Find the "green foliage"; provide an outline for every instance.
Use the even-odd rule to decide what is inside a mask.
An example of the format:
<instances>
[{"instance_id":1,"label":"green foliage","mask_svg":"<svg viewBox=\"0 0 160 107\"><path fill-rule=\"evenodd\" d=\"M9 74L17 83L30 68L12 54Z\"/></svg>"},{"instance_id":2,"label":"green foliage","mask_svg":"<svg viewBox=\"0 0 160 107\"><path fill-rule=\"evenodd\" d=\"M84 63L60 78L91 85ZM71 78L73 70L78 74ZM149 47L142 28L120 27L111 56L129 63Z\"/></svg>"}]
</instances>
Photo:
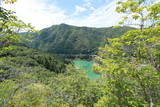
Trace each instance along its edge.
<instances>
[{"instance_id":1,"label":"green foliage","mask_svg":"<svg viewBox=\"0 0 160 107\"><path fill-rule=\"evenodd\" d=\"M160 91L160 64L160 59L159 55L160 49L159 39L160 39L159 35L160 27L156 27L154 28L144 29L143 31L139 30L137 30L129 31L119 38L109 39L109 44L105 46L106 47L100 49L99 54L100 55L96 58L99 64L96 68L96 70L102 73L106 79L107 82L105 83L107 88L105 89L108 93L100 99L97 104L98 106L102 106L106 105L109 107L115 106L116 105L121 107L122 106L136 107L143 106L145 107L154 104L155 106L159 106L160 98L159 89Z\"/></svg>"},{"instance_id":2,"label":"green foliage","mask_svg":"<svg viewBox=\"0 0 160 107\"><path fill-rule=\"evenodd\" d=\"M48 103L48 98L46 97L49 97L51 93L50 92L51 89L48 87L42 84L36 83L32 83L34 84L27 85L27 86L20 89L16 92L12 99L9 103L9 106L16 107L25 107L27 106L32 107L30 106L39 107L44 107L48 106L49 107L47 103Z\"/></svg>"},{"instance_id":3,"label":"green foliage","mask_svg":"<svg viewBox=\"0 0 160 107\"><path fill-rule=\"evenodd\" d=\"M75 106L86 106L91 107L97 102L100 97L102 93L99 87L102 82L96 82L95 80L91 80L81 71L76 70L72 65L66 65L67 63L61 60L57 59L56 56L40 52L24 46L10 45L11 50L7 50L1 53L0 56L0 91L2 92L0 95L0 106L5 107L23 107L27 106L34 107L58 107L63 106L61 107L68 106L66 107Z\"/></svg>"},{"instance_id":4,"label":"green foliage","mask_svg":"<svg viewBox=\"0 0 160 107\"><path fill-rule=\"evenodd\" d=\"M1 50L6 50L2 52L1 51L0 56L3 60L3 62L6 62L6 66L8 66L8 63L11 67L13 64L13 67L18 67L16 68L23 66L28 67L41 66L49 70L57 73L61 73L65 71L66 65L68 62L67 61L58 59L58 57L56 56L44 53L38 51L24 46L11 45L6 47L1 48ZM2 63L5 68L5 63ZM11 58L6 58L9 57Z\"/></svg>"},{"instance_id":5,"label":"green foliage","mask_svg":"<svg viewBox=\"0 0 160 107\"><path fill-rule=\"evenodd\" d=\"M92 28L68 26L64 24L50 27L42 30L40 36L33 37L34 42L27 45L49 52L61 54L93 54L98 46L105 46L99 50L98 56L96 57L95 70L101 74L102 78L91 80L81 71L76 69L65 60L60 59L59 57L54 55L44 53L19 44L24 41L24 36L19 36L18 31L28 28L28 26L15 18L13 12L0 8L0 51L0 106L3 107L155 107L160 107L160 44L159 7L159 3L146 5L146 0L128 0L125 2L119 2L120 7L116 8L118 12L127 13L134 13L130 16L135 20L141 20L141 30L137 29L137 30L128 31L134 28L116 26L112 28L98 28L100 29ZM149 28L143 29L144 23L146 21L154 21ZM147 16L143 16L144 11L148 11ZM124 17L122 23L128 19L128 17ZM16 0L8 0L10 4ZM107 37L107 40L103 39ZM75 51L76 49L80 50Z\"/></svg>"},{"instance_id":6,"label":"green foliage","mask_svg":"<svg viewBox=\"0 0 160 107\"><path fill-rule=\"evenodd\" d=\"M0 107L27 107L25 106L33 107L64 107L75 106L79 107L86 106L92 107L94 102L98 101L99 96L101 95L96 83L97 82L91 82L87 77L87 76L74 69L69 67L66 70L66 67L69 62L63 60L56 56L40 52L22 45L20 43L27 39L23 36L20 36L19 33L21 31L25 31L29 32L33 30L31 26L26 24L21 21L17 19L13 12L0 7L0 66ZM15 2L15 0L6 0L6 3L11 3ZM57 74L62 73L64 74Z\"/></svg>"},{"instance_id":7,"label":"green foliage","mask_svg":"<svg viewBox=\"0 0 160 107\"><path fill-rule=\"evenodd\" d=\"M116 10L120 13L127 13L128 15L123 18L121 24L122 24L128 20L131 15L131 22L135 22L132 20L140 20L140 25L139 23L141 29L130 31L126 33L121 37L112 39L108 39L109 43L102 48L100 48L99 55L96 59L98 63L94 70L101 72L103 76L106 81L105 84L107 86L101 89L106 93L99 100L95 105L99 107L138 107L160 107L160 81L160 53L159 55L160 49L160 41L159 43L160 37L160 32L159 20L160 22L159 15L159 3L150 3L145 0L128 0L124 2L118 2L119 6ZM145 26L145 22L150 22L149 25ZM144 30L144 26L146 27Z\"/></svg>"},{"instance_id":8,"label":"green foliage","mask_svg":"<svg viewBox=\"0 0 160 107\"><path fill-rule=\"evenodd\" d=\"M99 46L105 46L103 45L107 43L106 38L109 38L118 37L126 32L126 31L134 29L134 28L129 27L125 27L113 28L112 27L108 28L96 28L78 27L72 26L64 24L60 24L62 25L51 26L53 27L46 28L40 31L40 34L33 34L33 42L28 44L31 47L37 48L46 52L55 53L60 55L60 54L69 58L76 57L87 57L88 59L88 55L94 54L96 53Z\"/></svg>"},{"instance_id":9,"label":"green foliage","mask_svg":"<svg viewBox=\"0 0 160 107\"><path fill-rule=\"evenodd\" d=\"M148 19L152 21L153 25L152 23L152 26L159 26L160 24L160 13L159 15L160 11L160 3L156 3L152 5L147 8L149 12L148 17Z\"/></svg>"},{"instance_id":10,"label":"green foliage","mask_svg":"<svg viewBox=\"0 0 160 107\"><path fill-rule=\"evenodd\" d=\"M4 9L5 8L0 7L0 45L3 46L8 45L10 43L18 43L22 41L27 40L27 39L22 36L19 35L20 30L21 31L25 31L30 32L34 31L30 24L26 24L22 21L21 20L17 20L17 18L12 11Z\"/></svg>"},{"instance_id":11,"label":"green foliage","mask_svg":"<svg viewBox=\"0 0 160 107\"><path fill-rule=\"evenodd\" d=\"M0 7L0 48L5 47L3 46L7 46L12 43L12 44L15 43L19 43L23 41L28 41L30 40L24 37L26 36L22 36L18 33L24 31L28 32L32 32L34 31L33 27L29 24L26 24L22 21L17 19L17 18L14 12L10 10L4 9L6 8L1 7L1 4ZM2 0L1 2L9 3L13 3L17 1L15 0ZM4 49L5 50L0 50L0 53L6 50Z\"/></svg>"},{"instance_id":12,"label":"green foliage","mask_svg":"<svg viewBox=\"0 0 160 107\"><path fill-rule=\"evenodd\" d=\"M7 80L3 82L0 82L0 105L2 106L6 104L7 102L8 104L8 100L9 102L11 98L13 94L13 93L16 89L18 87L16 83L14 81L10 80Z\"/></svg>"},{"instance_id":13,"label":"green foliage","mask_svg":"<svg viewBox=\"0 0 160 107\"><path fill-rule=\"evenodd\" d=\"M116 9L117 12L120 13L125 13L126 15L122 20L119 24L136 25L136 26L138 25L141 29L151 26L155 26L159 25L160 16L159 15L160 11L159 7L160 3L153 3L155 2L151 0L147 1L149 0L126 0L128 1L121 2L121 1L117 3L119 5Z\"/></svg>"},{"instance_id":14,"label":"green foliage","mask_svg":"<svg viewBox=\"0 0 160 107\"><path fill-rule=\"evenodd\" d=\"M92 107L95 101L96 103L98 101L101 92L99 88L98 87L98 83L97 85L95 81L90 81L86 75L81 73L77 71L75 73L75 70L73 71L70 70L70 74L61 74L59 75L49 84L50 86L53 90L53 105L57 105L57 107L58 107L59 104L67 104L70 106L68 107L77 106L80 104L90 107Z\"/></svg>"}]
</instances>

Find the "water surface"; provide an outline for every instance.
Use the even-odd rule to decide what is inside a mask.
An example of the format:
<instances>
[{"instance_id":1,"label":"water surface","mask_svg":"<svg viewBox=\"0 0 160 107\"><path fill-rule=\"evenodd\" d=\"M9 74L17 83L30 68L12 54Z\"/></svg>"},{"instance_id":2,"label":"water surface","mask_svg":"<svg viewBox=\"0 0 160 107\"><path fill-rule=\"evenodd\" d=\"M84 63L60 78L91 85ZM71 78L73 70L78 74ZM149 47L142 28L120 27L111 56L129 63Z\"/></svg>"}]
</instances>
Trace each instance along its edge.
<instances>
[{"instance_id":1,"label":"water surface","mask_svg":"<svg viewBox=\"0 0 160 107\"><path fill-rule=\"evenodd\" d=\"M93 79L101 77L100 76L100 75L93 72L92 71L92 62L91 61L79 60L75 60L74 62L75 66L81 68L79 69L83 69L81 70L87 73L85 74L87 74L89 78Z\"/></svg>"}]
</instances>

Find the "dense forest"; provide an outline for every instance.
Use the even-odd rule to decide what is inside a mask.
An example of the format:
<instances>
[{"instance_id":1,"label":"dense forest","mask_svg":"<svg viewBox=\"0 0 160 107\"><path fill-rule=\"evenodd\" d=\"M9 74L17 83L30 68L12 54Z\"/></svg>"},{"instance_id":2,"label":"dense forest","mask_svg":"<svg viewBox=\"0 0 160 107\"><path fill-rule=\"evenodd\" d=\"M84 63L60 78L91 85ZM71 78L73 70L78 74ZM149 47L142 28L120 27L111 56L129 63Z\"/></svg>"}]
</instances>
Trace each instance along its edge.
<instances>
[{"instance_id":1,"label":"dense forest","mask_svg":"<svg viewBox=\"0 0 160 107\"><path fill-rule=\"evenodd\" d=\"M27 24L17 18L14 12L6 9L0 6L0 107L160 107L160 2L153 2L146 0L127 0L122 2L118 2L116 10L119 13L124 13L126 16L121 20L119 24L126 25L135 25L137 29L130 27L91 28L70 26L65 24L57 25L42 30L38 37L37 32L30 24ZM74 66L72 59L61 57L60 53L67 54L73 52L63 52L57 50L62 49L79 49L80 51L73 53L83 53L81 49L97 49L96 56L91 60L94 61L93 71L102 76L95 79L91 79L81 70ZM3 0L3 3L13 3L17 0ZM29 33L22 35L20 33L25 31Z\"/></svg>"},{"instance_id":2,"label":"dense forest","mask_svg":"<svg viewBox=\"0 0 160 107\"><path fill-rule=\"evenodd\" d=\"M61 54L64 56L70 56L72 57L80 55L80 54L85 56L89 55L96 54L98 50L98 47L103 46L107 43L107 38L111 38L118 37L122 35L126 32L130 30L131 30L135 29L131 27L121 27L113 28L115 27L103 28L96 28L82 27L78 27L65 24L60 24L62 25L54 25L48 28L46 28L42 30L37 34L33 34L33 39L32 37L33 42L27 44L30 46L30 47L39 49L46 52L58 54L60 55Z\"/></svg>"}]
</instances>

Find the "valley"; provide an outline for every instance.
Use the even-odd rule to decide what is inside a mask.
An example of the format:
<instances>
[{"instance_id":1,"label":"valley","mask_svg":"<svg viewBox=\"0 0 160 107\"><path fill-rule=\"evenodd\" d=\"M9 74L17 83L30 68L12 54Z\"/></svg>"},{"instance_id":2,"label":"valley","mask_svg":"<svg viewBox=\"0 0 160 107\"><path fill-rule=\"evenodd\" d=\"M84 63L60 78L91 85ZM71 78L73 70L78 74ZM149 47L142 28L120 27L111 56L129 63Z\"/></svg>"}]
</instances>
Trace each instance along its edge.
<instances>
[{"instance_id":1,"label":"valley","mask_svg":"<svg viewBox=\"0 0 160 107\"><path fill-rule=\"evenodd\" d=\"M27 43L26 45L32 48L38 49L44 52L49 52L47 53L55 54L63 58L71 60L74 66L78 67L87 74L90 79L91 77L91 79L100 77L101 76L97 74L92 71L92 59L97 55L98 49L99 47L103 47L106 44L108 44L108 40L106 39L118 37L122 35L127 31L135 29L136 28L130 27L126 27L128 26L123 27L119 27L115 28L114 27L102 28L80 27L64 24L65 23L58 25L54 25L50 27L43 29L38 33L40 34L31 34L34 35L30 38L33 40L31 43ZM77 60L80 59L82 60Z\"/></svg>"},{"instance_id":2,"label":"valley","mask_svg":"<svg viewBox=\"0 0 160 107\"><path fill-rule=\"evenodd\" d=\"M0 107L160 107L160 2L157 0L102 0L0 0Z\"/></svg>"}]
</instances>

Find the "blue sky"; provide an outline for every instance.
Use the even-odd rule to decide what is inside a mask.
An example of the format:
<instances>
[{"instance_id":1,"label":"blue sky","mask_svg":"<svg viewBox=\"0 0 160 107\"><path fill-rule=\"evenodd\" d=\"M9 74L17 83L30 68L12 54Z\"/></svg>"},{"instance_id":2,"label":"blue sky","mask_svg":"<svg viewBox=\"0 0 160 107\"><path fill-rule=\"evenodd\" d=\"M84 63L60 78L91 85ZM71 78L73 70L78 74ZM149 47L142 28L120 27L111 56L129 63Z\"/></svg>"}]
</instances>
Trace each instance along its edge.
<instances>
[{"instance_id":1,"label":"blue sky","mask_svg":"<svg viewBox=\"0 0 160 107\"><path fill-rule=\"evenodd\" d=\"M88 11L91 11L90 7L91 9L91 7L96 9L97 8L98 8L106 4L107 3L112 2L112 0L55 0L58 6L63 9L66 10L66 13L69 14L75 11L76 7L77 6L88 9ZM52 1L54 0L49 0Z\"/></svg>"},{"instance_id":2,"label":"blue sky","mask_svg":"<svg viewBox=\"0 0 160 107\"><path fill-rule=\"evenodd\" d=\"M18 2L12 5L5 5L5 7L9 9L14 10L19 18L27 23L30 23L38 29L40 29L51 26L52 25L64 23L79 26L98 27L107 27L115 25L117 25L118 21L120 20L122 15L115 12L116 2L119 0L18 0Z\"/></svg>"}]
</instances>

